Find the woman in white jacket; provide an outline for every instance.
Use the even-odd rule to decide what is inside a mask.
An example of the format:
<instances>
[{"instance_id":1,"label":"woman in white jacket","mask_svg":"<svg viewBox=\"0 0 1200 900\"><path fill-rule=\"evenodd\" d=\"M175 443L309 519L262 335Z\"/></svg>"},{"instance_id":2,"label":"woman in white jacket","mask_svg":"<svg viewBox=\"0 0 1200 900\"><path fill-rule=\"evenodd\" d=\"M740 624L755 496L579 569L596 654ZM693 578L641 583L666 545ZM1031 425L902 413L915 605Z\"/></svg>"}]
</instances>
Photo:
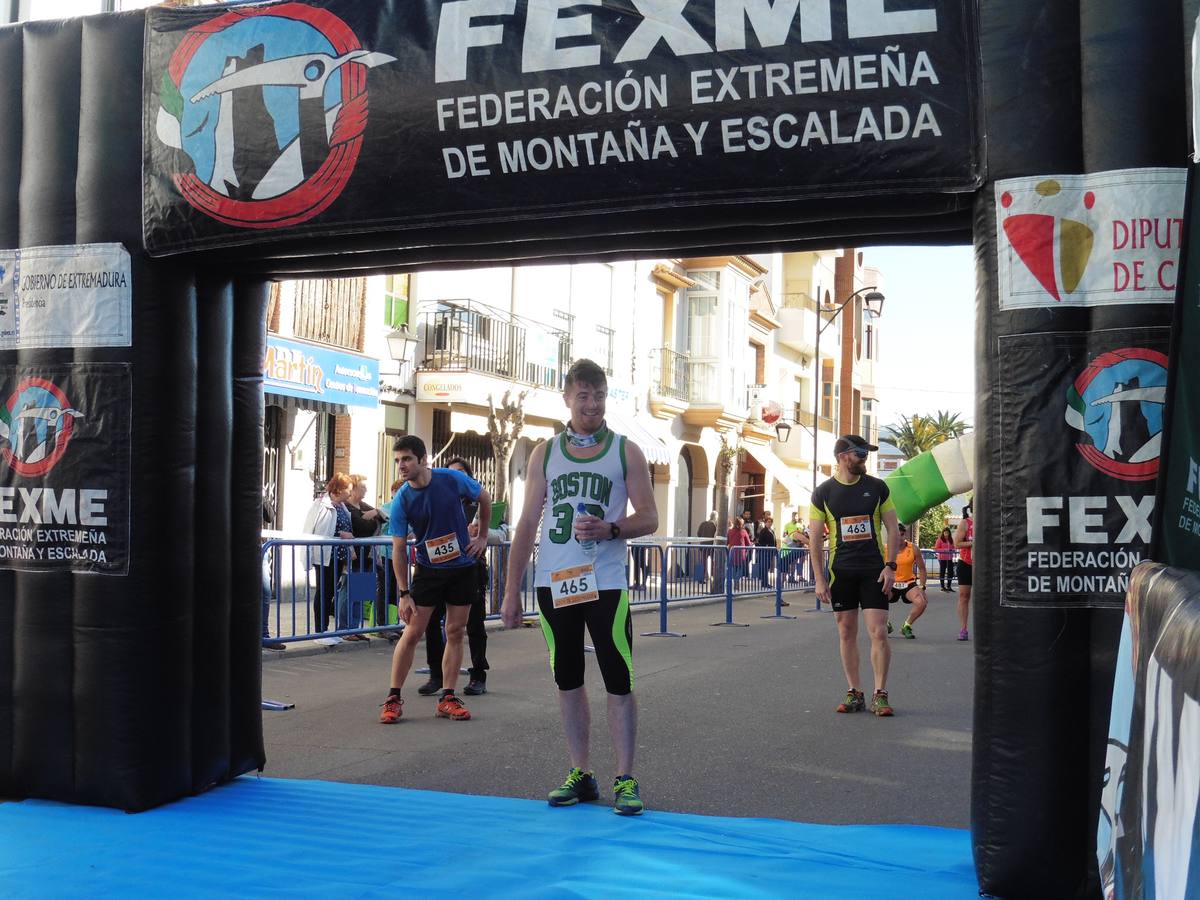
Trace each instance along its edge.
<instances>
[{"instance_id":1,"label":"woman in white jacket","mask_svg":"<svg viewBox=\"0 0 1200 900\"><path fill-rule=\"evenodd\" d=\"M350 497L352 482L347 474L337 473L327 483L325 492L316 498L306 517L304 531L324 539L340 538L353 539L350 514L345 502ZM317 592L313 601L315 631L322 632L328 630L329 617L334 613L338 577L346 568L350 547L335 547L326 545L314 548L309 552L313 567L317 573Z\"/></svg>"}]
</instances>

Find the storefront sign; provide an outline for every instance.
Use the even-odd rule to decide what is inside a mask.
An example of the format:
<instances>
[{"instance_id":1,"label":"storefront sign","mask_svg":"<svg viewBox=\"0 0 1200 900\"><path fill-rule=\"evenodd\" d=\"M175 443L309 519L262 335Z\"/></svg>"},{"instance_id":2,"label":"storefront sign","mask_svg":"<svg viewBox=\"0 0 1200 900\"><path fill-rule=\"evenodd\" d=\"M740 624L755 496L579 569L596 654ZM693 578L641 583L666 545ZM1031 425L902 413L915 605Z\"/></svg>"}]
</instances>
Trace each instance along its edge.
<instances>
[{"instance_id":1,"label":"storefront sign","mask_svg":"<svg viewBox=\"0 0 1200 900\"><path fill-rule=\"evenodd\" d=\"M128 347L131 343L131 304L132 284L129 253L119 244L97 244L35 247L16 250L0 250L0 350L44 348L96 347Z\"/></svg>"},{"instance_id":2,"label":"storefront sign","mask_svg":"<svg viewBox=\"0 0 1200 900\"><path fill-rule=\"evenodd\" d=\"M1112 171L1098 174L1016 178L995 182L1000 309L1172 302L1175 296L1182 231L1186 173L1184 169L1151 168Z\"/></svg>"},{"instance_id":3,"label":"storefront sign","mask_svg":"<svg viewBox=\"0 0 1200 900\"><path fill-rule=\"evenodd\" d=\"M1167 379L1168 328L1128 328L1105 331L1004 336L999 339L1002 534L1002 603L1066 606L1122 606L1131 569L1149 555Z\"/></svg>"},{"instance_id":4,"label":"storefront sign","mask_svg":"<svg viewBox=\"0 0 1200 900\"><path fill-rule=\"evenodd\" d=\"M129 364L85 364L54 366L0 367L0 569L69 571L84 574L127 575L130 537L130 435L131 381Z\"/></svg>"},{"instance_id":5,"label":"storefront sign","mask_svg":"<svg viewBox=\"0 0 1200 900\"><path fill-rule=\"evenodd\" d=\"M418 373L416 377L416 398L418 402L461 402L467 400L467 391L466 376L436 372ZM486 402L485 398L477 396L475 403Z\"/></svg>"},{"instance_id":6,"label":"storefront sign","mask_svg":"<svg viewBox=\"0 0 1200 900\"><path fill-rule=\"evenodd\" d=\"M268 335L266 357L264 361L264 389L271 393L350 406L374 408L378 405L379 387L379 361L365 356L323 346Z\"/></svg>"},{"instance_id":7,"label":"storefront sign","mask_svg":"<svg viewBox=\"0 0 1200 900\"><path fill-rule=\"evenodd\" d=\"M143 207L145 244L152 254L262 241L264 232L320 235L464 223L529 221L591 213L913 192L967 192L979 187L976 62L968 0L766 2L762 0L407 0L403 4L326 0L210 8L154 8L147 18Z\"/></svg>"}]
</instances>

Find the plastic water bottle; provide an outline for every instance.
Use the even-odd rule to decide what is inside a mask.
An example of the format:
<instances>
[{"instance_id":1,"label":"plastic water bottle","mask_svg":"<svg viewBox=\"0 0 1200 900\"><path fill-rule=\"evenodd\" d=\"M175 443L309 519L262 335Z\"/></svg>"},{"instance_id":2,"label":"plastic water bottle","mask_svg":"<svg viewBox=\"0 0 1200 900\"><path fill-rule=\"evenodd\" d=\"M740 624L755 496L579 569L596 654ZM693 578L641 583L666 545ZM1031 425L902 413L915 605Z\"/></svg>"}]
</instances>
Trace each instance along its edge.
<instances>
[{"instance_id":1,"label":"plastic water bottle","mask_svg":"<svg viewBox=\"0 0 1200 900\"><path fill-rule=\"evenodd\" d=\"M585 557L590 560L595 558L597 554L597 542L592 539L579 540L581 549ZM575 508L578 515L590 515L586 504L580 501Z\"/></svg>"}]
</instances>

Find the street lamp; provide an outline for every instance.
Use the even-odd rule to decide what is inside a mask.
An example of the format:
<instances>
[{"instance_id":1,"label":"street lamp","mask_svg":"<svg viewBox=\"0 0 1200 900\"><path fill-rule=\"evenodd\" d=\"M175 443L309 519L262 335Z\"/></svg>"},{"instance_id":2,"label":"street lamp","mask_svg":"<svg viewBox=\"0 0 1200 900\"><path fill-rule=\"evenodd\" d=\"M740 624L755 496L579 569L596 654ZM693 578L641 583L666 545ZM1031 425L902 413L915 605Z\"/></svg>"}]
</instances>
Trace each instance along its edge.
<instances>
[{"instance_id":1,"label":"street lamp","mask_svg":"<svg viewBox=\"0 0 1200 900\"><path fill-rule=\"evenodd\" d=\"M823 331L833 323L858 295L865 293L864 300L868 307L877 315L881 315L884 295L874 288L868 286L855 291L843 300L841 304L833 308L831 317L826 321L822 317L822 306L818 304L814 362L816 371L815 388L813 443L813 473L812 490L814 495L817 487L818 468L817 469L823 377L823 367L820 355L820 341Z\"/></svg>"},{"instance_id":2,"label":"street lamp","mask_svg":"<svg viewBox=\"0 0 1200 900\"><path fill-rule=\"evenodd\" d=\"M406 359L408 345L417 343L418 339L409 329L406 323L389 333L386 337L390 355L393 360L403 363Z\"/></svg>"},{"instance_id":3,"label":"street lamp","mask_svg":"<svg viewBox=\"0 0 1200 900\"><path fill-rule=\"evenodd\" d=\"M790 437L791 425L781 418L775 425L777 440L781 443L786 443Z\"/></svg>"}]
</instances>

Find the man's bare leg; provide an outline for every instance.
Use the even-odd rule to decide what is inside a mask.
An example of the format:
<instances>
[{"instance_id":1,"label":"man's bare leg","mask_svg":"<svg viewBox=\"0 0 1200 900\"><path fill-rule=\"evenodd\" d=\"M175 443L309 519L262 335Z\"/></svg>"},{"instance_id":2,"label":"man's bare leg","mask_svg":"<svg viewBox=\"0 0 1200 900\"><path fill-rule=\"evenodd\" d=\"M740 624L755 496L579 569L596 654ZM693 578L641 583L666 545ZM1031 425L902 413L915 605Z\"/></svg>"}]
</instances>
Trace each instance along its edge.
<instances>
[{"instance_id":1,"label":"man's bare leg","mask_svg":"<svg viewBox=\"0 0 1200 900\"><path fill-rule=\"evenodd\" d=\"M407 624L394 649L391 667L391 688L401 688L410 671L415 654L416 646L423 637L433 608L417 606L411 622Z\"/></svg>"},{"instance_id":2,"label":"man's bare leg","mask_svg":"<svg viewBox=\"0 0 1200 900\"><path fill-rule=\"evenodd\" d=\"M891 651L887 636L887 610L873 609L864 609L863 614L864 622L867 627L871 642L871 661L874 674L875 691L886 691L886 685L891 655Z\"/></svg>"},{"instance_id":3,"label":"man's bare leg","mask_svg":"<svg viewBox=\"0 0 1200 900\"><path fill-rule=\"evenodd\" d=\"M560 709L571 765L585 772L589 771L590 709L585 688L581 686L575 689L558 692Z\"/></svg>"},{"instance_id":4,"label":"man's bare leg","mask_svg":"<svg viewBox=\"0 0 1200 900\"><path fill-rule=\"evenodd\" d=\"M851 689L859 690L860 657L857 643L858 623L858 609L834 613L839 633L839 645L841 660L848 685Z\"/></svg>"},{"instance_id":5,"label":"man's bare leg","mask_svg":"<svg viewBox=\"0 0 1200 900\"><path fill-rule=\"evenodd\" d=\"M617 775L632 774L636 743L637 721L637 706L635 696L631 693L624 695L607 694L607 717L617 765Z\"/></svg>"},{"instance_id":6,"label":"man's bare leg","mask_svg":"<svg viewBox=\"0 0 1200 900\"><path fill-rule=\"evenodd\" d=\"M442 660L442 689L454 691L459 677L463 653L463 647L466 624L470 611L470 605L447 605L445 625L446 643Z\"/></svg>"}]
</instances>

